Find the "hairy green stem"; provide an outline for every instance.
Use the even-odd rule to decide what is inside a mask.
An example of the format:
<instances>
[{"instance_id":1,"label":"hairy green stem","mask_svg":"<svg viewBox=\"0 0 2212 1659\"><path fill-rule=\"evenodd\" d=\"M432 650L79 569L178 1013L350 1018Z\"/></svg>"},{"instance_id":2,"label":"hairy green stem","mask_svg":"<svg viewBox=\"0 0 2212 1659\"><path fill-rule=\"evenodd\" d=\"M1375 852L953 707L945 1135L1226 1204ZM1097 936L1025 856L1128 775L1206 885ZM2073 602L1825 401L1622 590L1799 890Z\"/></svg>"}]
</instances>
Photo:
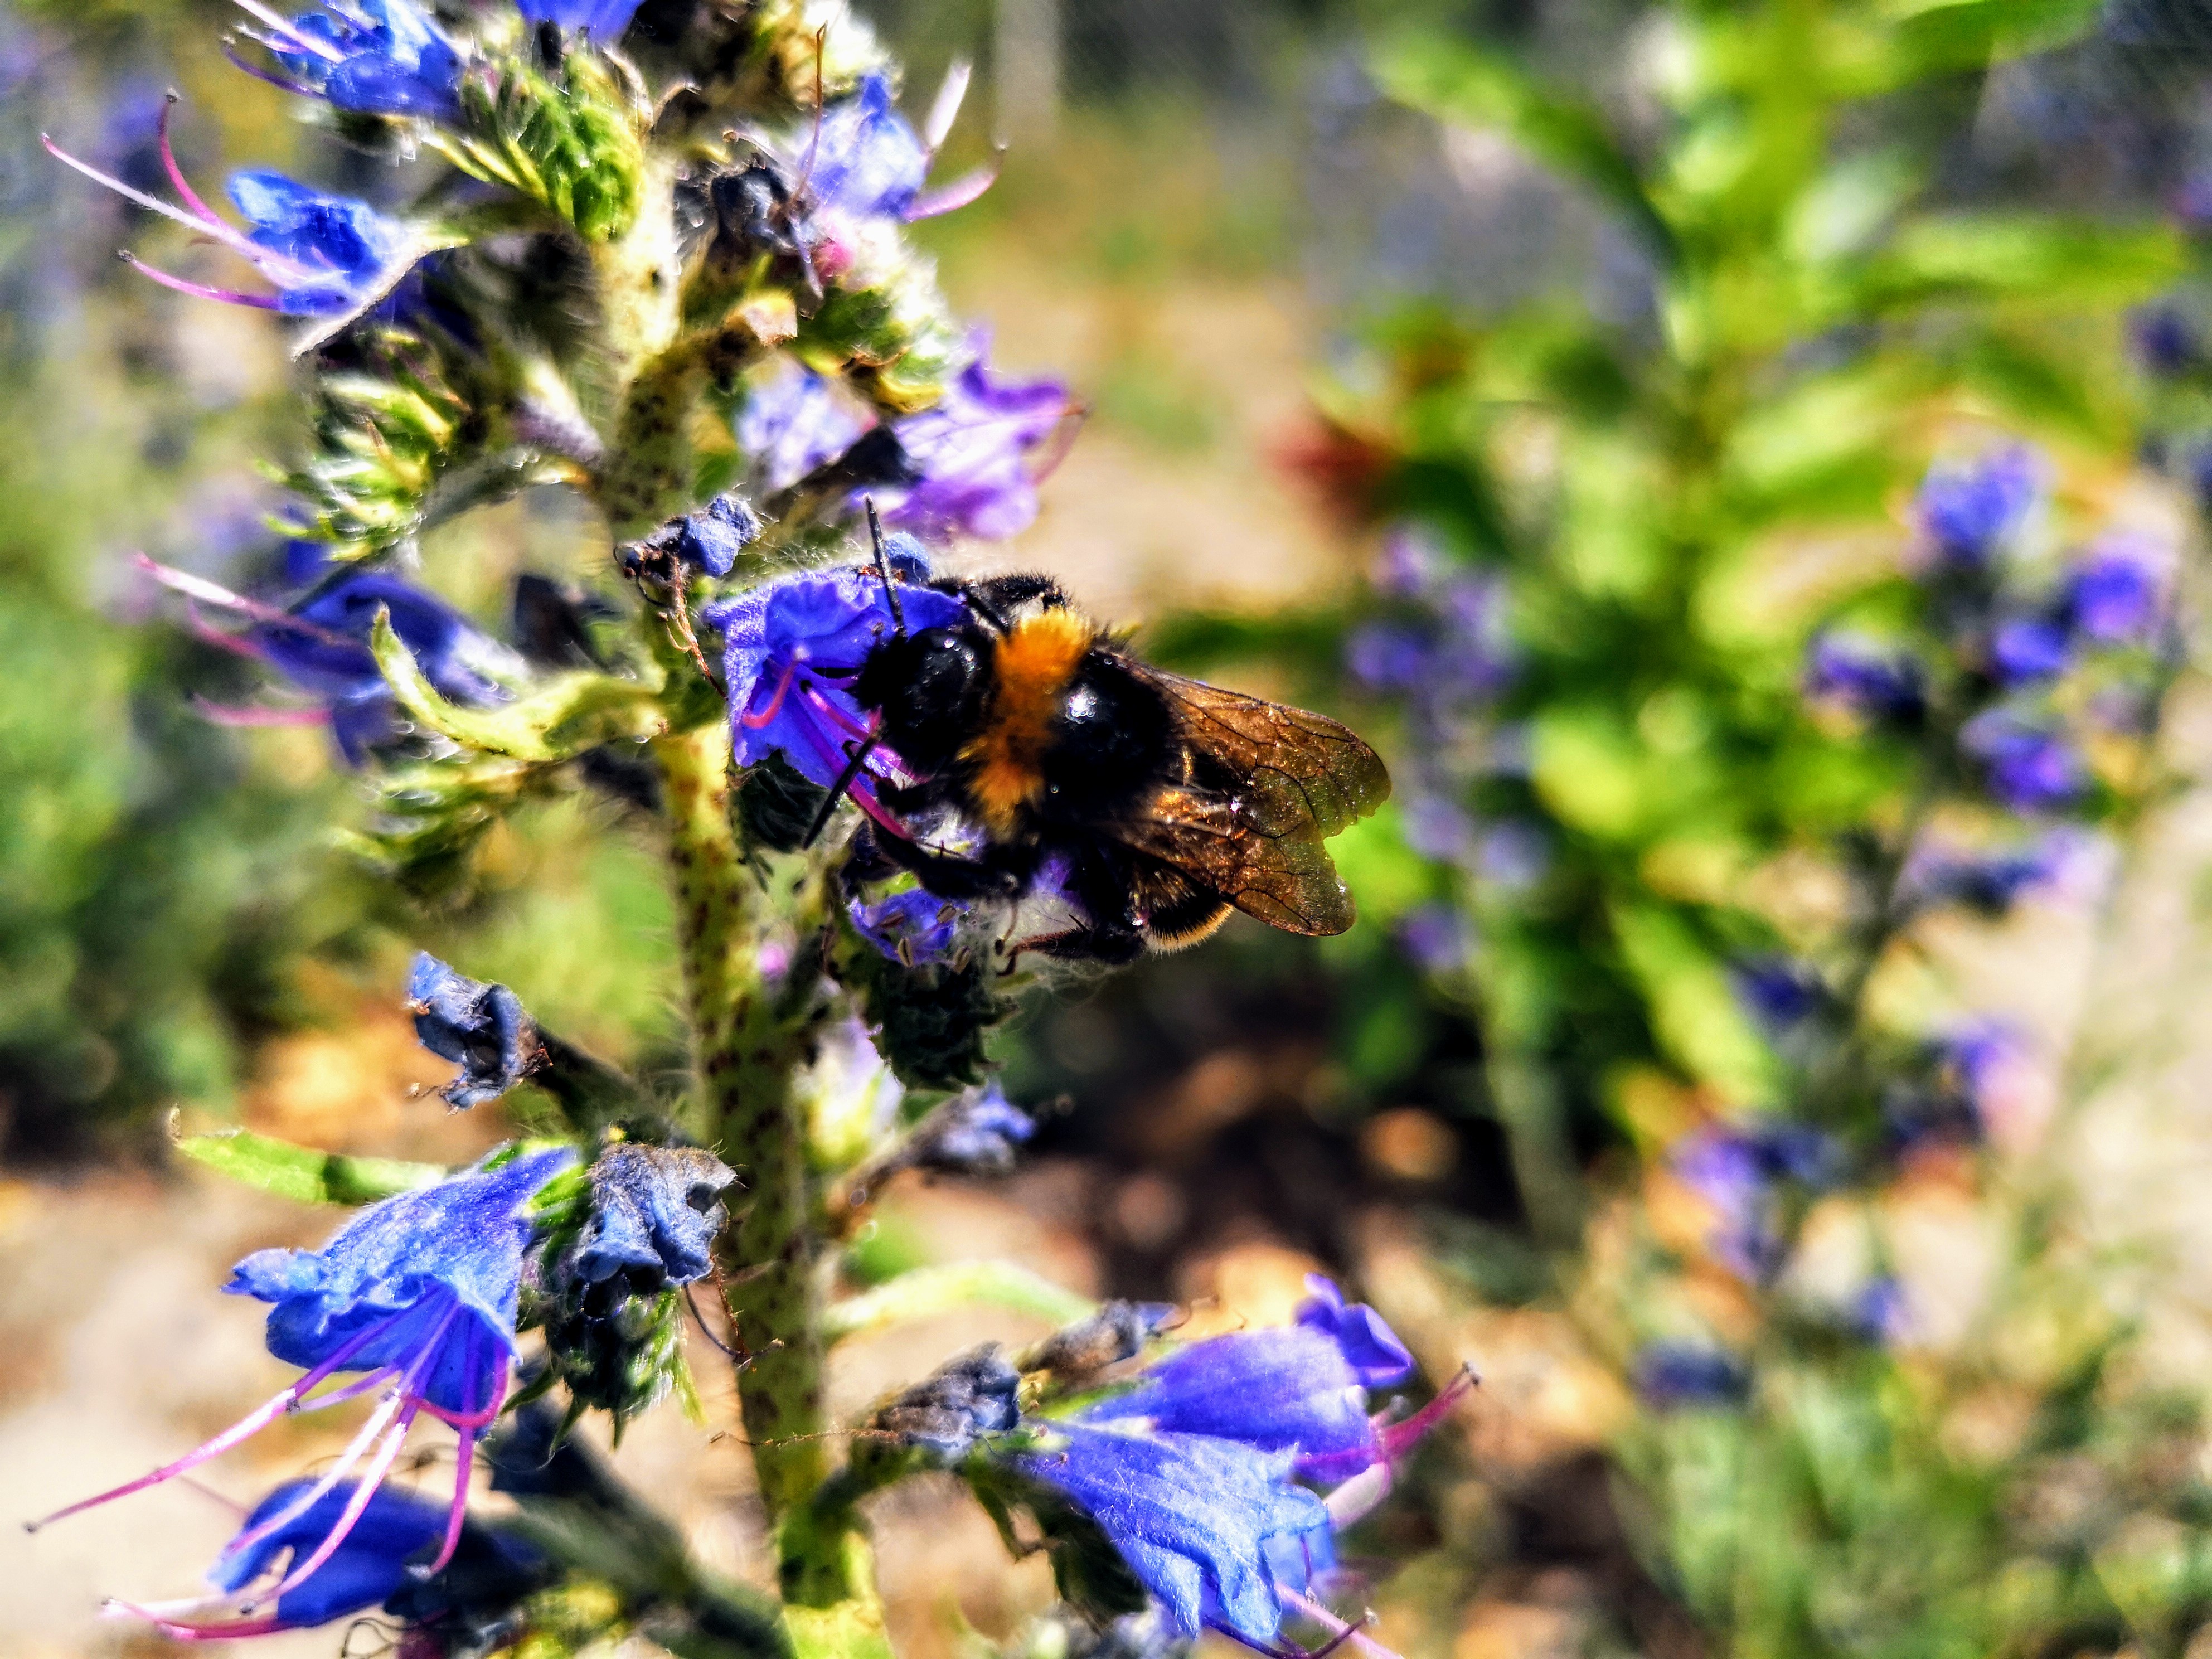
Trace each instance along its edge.
<instances>
[{"instance_id":1,"label":"hairy green stem","mask_svg":"<svg viewBox=\"0 0 2212 1659\"><path fill-rule=\"evenodd\" d=\"M804 1507L828 1474L818 1193L792 1074L808 1059L827 1011L809 963L793 961L782 989L763 979L757 957L770 896L787 885L793 902L774 913L796 923L802 941L818 921L820 878L798 860L769 871L765 884L743 856L731 828L728 733L719 723L655 740L665 790L678 933L700 1082L703 1137L743 1172L744 1199L720 1241L732 1333L752 1357L738 1372L743 1421L769 1522L782 1528L781 1578L787 1602L820 1609L857 1599L872 1607L860 1558L843 1537L783 1523Z\"/></svg>"}]
</instances>

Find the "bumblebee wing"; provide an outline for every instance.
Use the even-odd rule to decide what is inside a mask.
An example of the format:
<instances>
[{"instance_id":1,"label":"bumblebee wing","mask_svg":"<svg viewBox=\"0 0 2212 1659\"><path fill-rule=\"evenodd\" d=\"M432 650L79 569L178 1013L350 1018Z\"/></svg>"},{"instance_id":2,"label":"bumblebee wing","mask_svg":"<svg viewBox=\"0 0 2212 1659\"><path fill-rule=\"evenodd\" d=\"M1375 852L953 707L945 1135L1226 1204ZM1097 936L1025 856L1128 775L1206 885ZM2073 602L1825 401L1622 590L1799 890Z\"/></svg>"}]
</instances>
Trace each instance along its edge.
<instances>
[{"instance_id":1,"label":"bumblebee wing","mask_svg":"<svg viewBox=\"0 0 2212 1659\"><path fill-rule=\"evenodd\" d=\"M1390 780L1378 756L1356 733L1334 720L1162 671L1129 657L1121 660L1166 698L1184 742L1194 755L1226 775L1193 780L1217 787L1231 784L1243 802L1245 821L1265 836L1292 836L1302 827L1326 838L1375 810L1390 794Z\"/></svg>"},{"instance_id":2,"label":"bumblebee wing","mask_svg":"<svg viewBox=\"0 0 2212 1659\"><path fill-rule=\"evenodd\" d=\"M1115 828L1115 837L1132 850L1172 870L1225 903L1285 931L1305 935L1340 934L1357 919L1352 900L1338 876L1313 820L1302 817L1285 828L1275 827L1281 804L1257 812L1248 796L1182 787L1162 788L1141 817Z\"/></svg>"}]
</instances>

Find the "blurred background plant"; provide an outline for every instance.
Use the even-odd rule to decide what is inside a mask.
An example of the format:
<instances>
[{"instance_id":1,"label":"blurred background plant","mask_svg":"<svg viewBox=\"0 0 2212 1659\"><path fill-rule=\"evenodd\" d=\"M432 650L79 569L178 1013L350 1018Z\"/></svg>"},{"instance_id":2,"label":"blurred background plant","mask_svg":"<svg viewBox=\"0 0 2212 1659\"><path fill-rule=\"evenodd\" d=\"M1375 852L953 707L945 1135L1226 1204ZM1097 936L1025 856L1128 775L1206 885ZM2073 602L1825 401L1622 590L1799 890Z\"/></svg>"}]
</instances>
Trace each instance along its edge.
<instances>
[{"instance_id":1,"label":"blurred background plant","mask_svg":"<svg viewBox=\"0 0 2212 1659\"><path fill-rule=\"evenodd\" d=\"M1364 921L1321 948L1249 929L1032 1011L1000 1039L1018 1096L1067 1095L1020 1181L975 1202L1045 1217L1094 1292L1200 1300L1223 1318L1279 1316L1312 1265L1358 1284L1441 1376L1469 1358L1488 1379L1458 1438L1432 1442L1362 1542L1399 1570L1378 1580L1379 1636L1403 1654L2181 1654L2209 1614L2200 1282L2160 1205L2204 1152L2182 1029L2203 985L2196 507L2212 469L2212 317L2199 275L2212 19L2179 2L1682 4L885 4L872 9L919 85L979 49L1011 155L998 190L920 232L961 310L994 320L1000 362L1068 373L1091 415L1017 560L1047 566L1102 611L1141 612L1154 656L1382 726L1399 798L1334 846ZM533 803L497 831L476 892L422 908L386 892L321 837L348 786L317 732L228 732L192 712L235 668L191 636L143 626L128 550L208 573L279 553L241 477L283 451L292 394L280 348L251 316L157 293L111 261L131 226L37 151L48 127L142 185L166 76L226 74L222 96L187 97L183 151L311 159L313 177L368 191L358 158L176 42L222 7L18 4L0 16L1 622L13 670L0 696L0 1097L11 1164L155 1154L172 1105L383 1140L409 1042L386 989L416 943L530 990L535 1013L647 1073L677 1065L665 897L611 808L574 796ZM429 564L446 596L482 617L524 566L565 576L586 537L534 495L475 521ZM848 1262L862 1285L943 1248L893 1208ZM906 1640L952 1644L932 1586L909 1596ZM994 1638L1018 1621L976 1589L963 1607Z\"/></svg>"}]
</instances>

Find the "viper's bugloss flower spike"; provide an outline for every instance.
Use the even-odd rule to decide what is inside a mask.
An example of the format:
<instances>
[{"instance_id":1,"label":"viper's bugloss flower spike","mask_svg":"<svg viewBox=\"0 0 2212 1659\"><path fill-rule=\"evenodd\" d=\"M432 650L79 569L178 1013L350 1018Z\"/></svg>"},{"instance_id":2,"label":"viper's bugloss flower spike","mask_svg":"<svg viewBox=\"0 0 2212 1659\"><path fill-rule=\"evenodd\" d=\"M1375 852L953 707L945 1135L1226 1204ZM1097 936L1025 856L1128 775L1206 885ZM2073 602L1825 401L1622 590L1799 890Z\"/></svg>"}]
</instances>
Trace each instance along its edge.
<instances>
[{"instance_id":1,"label":"viper's bugloss flower spike","mask_svg":"<svg viewBox=\"0 0 2212 1659\"><path fill-rule=\"evenodd\" d=\"M240 69L293 92L325 100L337 108L356 113L422 118L447 123L458 118L463 63L460 52L413 0L341 0L288 20L259 0L236 0L256 22L239 33L264 48L275 67L265 70L234 56Z\"/></svg>"},{"instance_id":2,"label":"viper's bugloss flower spike","mask_svg":"<svg viewBox=\"0 0 2212 1659\"><path fill-rule=\"evenodd\" d=\"M1064 384L1050 379L1021 382L995 380L986 367L980 345L976 356L948 385L935 407L897 420L892 427L915 482L884 486L874 492L886 523L930 538L959 534L988 539L1006 538L1028 527L1037 514L1036 483L1074 406Z\"/></svg>"},{"instance_id":3,"label":"viper's bugloss flower spike","mask_svg":"<svg viewBox=\"0 0 2212 1659\"><path fill-rule=\"evenodd\" d=\"M399 736L398 702L367 644L378 612L389 612L394 629L439 693L451 702L478 707L506 700L510 695L501 679L521 673L520 660L443 601L394 577L376 571L351 574L288 610L241 596L204 579L140 558L138 567L194 604L216 607L247 620L252 625L238 634L208 633L215 642L263 662L317 700L348 763L362 764L371 750ZM258 724L289 719L286 710L203 708L222 724Z\"/></svg>"},{"instance_id":4,"label":"viper's bugloss flower spike","mask_svg":"<svg viewBox=\"0 0 2212 1659\"><path fill-rule=\"evenodd\" d=\"M1009 1101L996 1079L979 1089L968 1091L933 1111L917 1128L898 1160L908 1167L948 1174L1006 1173L1013 1168L1018 1149L1035 1136L1036 1121Z\"/></svg>"},{"instance_id":5,"label":"viper's bugloss flower spike","mask_svg":"<svg viewBox=\"0 0 2212 1659\"><path fill-rule=\"evenodd\" d=\"M292 1526L361 1470L351 1493L313 1547L295 1547L282 1580L266 1594L278 1600L309 1581L337 1556L368 1511L418 1416L427 1413L456 1428L461 1438L454 1494L430 1573L445 1566L460 1540L474 1439L501 1409L514 1356L515 1316L523 1260L534 1232L530 1201L577 1156L567 1146L507 1149L434 1186L383 1200L362 1210L320 1250L266 1249L240 1261L224 1290L271 1304L265 1342L276 1358L307 1369L300 1380L187 1455L137 1480L58 1510L40 1526L179 1476L248 1438L283 1416L381 1390L382 1397L361 1431L329 1470L233 1540L233 1550L246 1550ZM310 1396L319 1384L340 1373L362 1374L328 1393Z\"/></svg>"},{"instance_id":6,"label":"viper's bugloss flower spike","mask_svg":"<svg viewBox=\"0 0 2212 1659\"><path fill-rule=\"evenodd\" d=\"M2025 445L1995 447L1969 462L1932 466L1923 484L1916 505L1917 522L1938 564L1978 568L1987 564L1992 554L2021 528L2041 498L2046 469L2040 454Z\"/></svg>"},{"instance_id":7,"label":"viper's bugloss flower spike","mask_svg":"<svg viewBox=\"0 0 2212 1659\"><path fill-rule=\"evenodd\" d=\"M641 0L517 0L518 9L525 19L534 25L549 23L564 31L576 32L599 44L612 44L627 31Z\"/></svg>"},{"instance_id":8,"label":"viper's bugloss flower spike","mask_svg":"<svg viewBox=\"0 0 2212 1659\"><path fill-rule=\"evenodd\" d=\"M733 1170L707 1150L621 1144L607 1148L591 1166L589 1212L561 1271L592 1284L621 1276L632 1289L641 1291L692 1284L713 1271L712 1244L724 1220L724 1196L737 1182Z\"/></svg>"},{"instance_id":9,"label":"viper's bugloss flower spike","mask_svg":"<svg viewBox=\"0 0 2212 1659\"><path fill-rule=\"evenodd\" d=\"M732 719L734 757L740 765L756 764L777 751L807 780L826 788L838 781L852 747L872 737L872 720L853 699L848 684L876 642L896 627L883 586L872 568L854 568L784 576L706 609L706 620L724 635L724 664ZM901 570L894 561L906 623L911 631L960 625L968 613L959 599L917 584L912 562ZM874 807L865 772L852 791L865 809Z\"/></svg>"},{"instance_id":10,"label":"viper's bugloss flower spike","mask_svg":"<svg viewBox=\"0 0 2212 1659\"><path fill-rule=\"evenodd\" d=\"M2044 812L2074 802L2086 791L2090 779L2082 761L2062 730L2051 722L2004 706L1977 714L1960 732L1963 748L1981 763L1990 793L2003 805L2021 812Z\"/></svg>"},{"instance_id":11,"label":"viper's bugloss flower spike","mask_svg":"<svg viewBox=\"0 0 2212 1659\"><path fill-rule=\"evenodd\" d=\"M1905 726L1917 720L1926 711L1926 675L1923 664L1908 651L1888 647L1848 631L1831 631L1816 637L1808 653L1803 683L1805 695L1814 704L1843 708L1866 720Z\"/></svg>"},{"instance_id":12,"label":"viper's bugloss flower spike","mask_svg":"<svg viewBox=\"0 0 2212 1659\"><path fill-rule=\"evenodd\" d=\"M1292 1453L1298 1474L1326 1480L1343 1480L1393 1457L1399 1450L1370 1415L1367 1390L1403 1382L1413 1373L1413 1358L1377 1313L1364 1304L1346 1304L1333 1281L1314 1275L1293 1326L1231 1333L1182 1347L1147 1370L1133 1389L1097 1402L1080 1413L1085 1421L1139 1420L1155 1431L1232 1439L1265 1450Z\"/></svg>"},{"instance_id":13,"label":"viper's bugloss flower spike","mask_svg":"<svg viewBox=\"0 0 2212 1659\"><path fill-rule=\"evenodd\" d=\"M1330 1519L1322 1499L1291 1481L1291 1455L1199 1435L1132 1432L1116 1425L1071 1422L1046 1425L1052 1438L1042 1449L1014 1460L1027 1477L1065 1494L1098 1526L1183 1638L1210 1627L1263 1650L1273 1650L1285 1617L1273 1556L1311 1537L1326 1548Z\"/></svg>"},{"instance_id":14,"label":"viper's bugloss flower spike","mask_svg":"<svg viewBox=\"0 0 2212 1659\"><path fill-rule=\"evenodd\" d=\"M465 1109L497 1098L522 1080L542 1059L542 1047L537 1030L516 994L506 985L473 981L426 951L416 956L409 976L408 1001L418 1040L434 1054L460 1065L461 1073L439 1092L456 1109Z\"/></svg>"},{"instance_id":15,"label":"viper's bugloss flower spike","mask_svg":"<svg viewBox=\"0 0 2212 1659\"><path fill-rule=\"evenodd\" d=\"M126 255L133 268L164 286L197 296L301 316L328 317L358 310L390 294L425 249L407 228L358 199L320 191L272 171L257 170L234 173L228 185L231 200L249 227L242 231L217 215L186 181L171 148L168 128L171 105L164 106L157 131L157 145L166 172L185 205L179 207L137 190L61 149L48 137L41 141L56 159L143 208L184 225L237 254L276 288L276 295L258 295L187 281Z\"/></svg>"}]
</instances>

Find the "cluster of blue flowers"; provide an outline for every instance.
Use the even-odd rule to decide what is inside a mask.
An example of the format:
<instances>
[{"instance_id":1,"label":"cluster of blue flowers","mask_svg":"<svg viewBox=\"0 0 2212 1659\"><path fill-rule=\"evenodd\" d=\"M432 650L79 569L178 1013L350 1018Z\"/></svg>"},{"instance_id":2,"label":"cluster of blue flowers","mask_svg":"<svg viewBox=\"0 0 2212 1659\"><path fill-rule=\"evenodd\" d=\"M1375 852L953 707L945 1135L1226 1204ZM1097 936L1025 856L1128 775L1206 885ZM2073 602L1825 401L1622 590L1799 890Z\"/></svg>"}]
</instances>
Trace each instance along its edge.
<instances>
[{"instance_id":1,"label":"cluster of blue flowers","mask_svg":"<svg viewBox=\"0 0 2212 1659\"><path fill-rule=\"evenodd\" d=\"M1285 1618L1302 1615L1340 1638L1350 1629L1324 1606L1337 1533L1369 1512L1389 1489L1391 1470L1471 1384L1464 1373L1420 1411L1397 1421L1370 1413L1369 1392L1405 1384L1415 1370L1411 1354L1371 1307L1346 1304L1332 1281L1315 1276L1291 1327L1235 1333L1190 1344L1150 1367L1126 1390L1108 1393L1062 1418L1024 1419L1037 1444L1014 1459L1022 1474L1067 1497L1103 1530L1182 1638L1215 1629L1263 1652L1278 1653Z\"/></svg>"},{"instance_id":2,"label":"cluster of blue flowers","mask_svg":"<svg viewBox=\"0 0 2212 1659\"><path fill-rule=\"evenodd\" d=\"M1464 802L1470 764L1482 773L1512 773L1525 767L1520 735L1490 719L1490 705L1514 680L1516 656L1507 629L1505 586L1498 574L1469 568L1454 559L1418 527L1400 525L1387 534L1374 580L1386 612L1356 627L1346 639L1346 665L1353 683L1371 694L1397 699L1407 723L1400 775L1413 776L1404 808L1406 840L1421 855L1511 891L1538 879L1549 859L1543 832L1533 824L1510 818L1479 823ZM1418 908L1401 922L1400 944L1414 963L1436 972L1462 967L1474 940L1457 907L1438 904Z\"/></svg>"},{"instance_id":3,"label":"cluster of blue flowers","mask_svg":"<svg viewBox=\"0 0 2212 1659\"><path fill-rule=\"evenodd\" d=\"M2137 533L2113 532L2069 558L2054 581L2033 586L2017 552L2038 520L2045 490L2045 463L2026 446L2002 446L1966 462L1937 465L1923 483L1916 511L1923 552L1916 574L1928 598L1929 642L1881 641L1845 628L1825 633L1813 642L1804 684L1810 700L1881 729L1920 732L1936 707L1961 757L1995 801L2015 813L2045 817L2083 805L2094 784L2083 740L2097 732L2138 733L2142 699L2129 694L2128 665L2170 645L2169 551Z\"/></svg>"},{"instance_id":4,"label":"cluster of blue flowers","mask_svg":"<svg viewBox=\"0 0 2212 1659\"><path fill-rule=\"evenodd\" d=\"M33 1524L41 1526L188 1474L285 1418L372 1397L377 1401L345 1449L315 1478L284 1483L256 1506L210 1573L218 1594L183 1603L123 1604L183 1639L249 1636L317 1624L382 1604L444 1572L471 1530L467 1504L477 1443L507 1406L518 1358L518 1304L546 1240L545 1198L580 1161L567 1143L509 1144L457 1175L367 1206L319 1250L264 1249L238 1261L225 1291L270 1304L264 1338L270 1352L303 1375L252 1413L183 1456L135 1480L72 1504ZM717 1194L730 1174L708 1154L616 1143L591 1166L588 1215L572 1262L586 1278L647 1268L669 1285L692 1283L711 1271L708 1246L720 1212L698 1200L702 1178ZM507 988L472 981L428 955L417 960L409 992L425 1045L463 1065L446 1097L463 1107L495 1097L526 1072L532 1026ZM450 1500L440 1505L386 1486L415 1426L425 1416L457 1431L456 1476ZM479 1527L484 1548L520 1566L528 1552Z\"/></svg>"}]
</instances>

